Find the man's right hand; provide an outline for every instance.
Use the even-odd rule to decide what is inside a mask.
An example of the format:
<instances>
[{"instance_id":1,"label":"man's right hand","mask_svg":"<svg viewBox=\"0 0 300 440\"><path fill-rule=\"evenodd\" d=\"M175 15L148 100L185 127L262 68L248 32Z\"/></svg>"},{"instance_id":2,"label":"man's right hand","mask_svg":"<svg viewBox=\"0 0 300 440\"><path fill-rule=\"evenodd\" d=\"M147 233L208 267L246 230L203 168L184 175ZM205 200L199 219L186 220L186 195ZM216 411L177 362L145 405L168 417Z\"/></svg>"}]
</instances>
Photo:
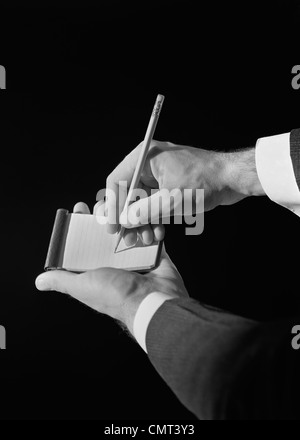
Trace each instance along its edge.
<instances>
[{"instance_id":1,"label":"man's right hand","mask_svg":"<svg viewBox=\"0 0 300 440\"><path fill-rule=\"evenodd\" d=\"M158 241L162 240L164 236L164 226L157 224L149 226L150 220L161 218L161 205L156 203L150 205L151 199L159 197L163 189L171 190L178 189L182 192L186 189L204 189L204 210L209 211L220 205L229 205L237 202L248 196L255 195L265 195L257 175L255 161L255 149L251 149L229 153L210 151L198 148L173 144L169 142L152 141L144 169L140 181L141 187L147 191L149 197L131 204L129 210L139 211L140 224L131 225L127 220L121 224L128 229L124 237L127 245L135 244L137 237L137 229L145 244L150 244L154 239ZM121 214L127 197L127 187L120 186L120 182L126 181L128 186L130 185L139 156L142 145L141 142L115 169L107 178L107 188L114 191L116 198L107 196L105 207L108 218L108 233L116 233L119 227ZM155 194L150 195L151 190L158 190ZM156 212L153 211L153 206L156 206ZM99 209L104 211L104 205ZM130 214L126 218L130 218Z\"/></svg>"}]
</instances>

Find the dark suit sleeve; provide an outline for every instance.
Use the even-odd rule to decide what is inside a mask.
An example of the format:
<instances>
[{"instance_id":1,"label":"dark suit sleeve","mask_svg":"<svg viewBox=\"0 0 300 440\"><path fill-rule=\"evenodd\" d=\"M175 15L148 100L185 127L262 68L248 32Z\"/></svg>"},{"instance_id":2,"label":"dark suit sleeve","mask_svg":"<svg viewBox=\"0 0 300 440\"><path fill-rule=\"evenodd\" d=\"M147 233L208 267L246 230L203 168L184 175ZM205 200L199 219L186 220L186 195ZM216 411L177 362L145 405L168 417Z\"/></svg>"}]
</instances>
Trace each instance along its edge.
<instances>
[{"instance_id":1,"label":"dark suit sleeve","mask_svg":"<svg viewBox=\"0 0 300 440\"><path fill-rule=\"evenodd\" d=\"M300 351L294 350L291 344L293 338L292 329L294 325L300 324L300 318L268 323L260 323L205 306L191 299L177 299L167 301L161 306L152 319L147 330L146 344L150 360L158 372L183 404L200 419L208 420L223 419L294 419L300 417L300 409L298 402L300 391Z\"/></svg>"},{"instance_id":2,"label":"dark suit sleeve","mask_svg":"<svg viewBox=\"0 0 300 440\"><path fill-rule=\"evenodd\" d=\"M290 139L290 149L293 166L296 179L299 188L300 190L300 129L296 129L291 132Z\"/></svg>"}]
</instances>

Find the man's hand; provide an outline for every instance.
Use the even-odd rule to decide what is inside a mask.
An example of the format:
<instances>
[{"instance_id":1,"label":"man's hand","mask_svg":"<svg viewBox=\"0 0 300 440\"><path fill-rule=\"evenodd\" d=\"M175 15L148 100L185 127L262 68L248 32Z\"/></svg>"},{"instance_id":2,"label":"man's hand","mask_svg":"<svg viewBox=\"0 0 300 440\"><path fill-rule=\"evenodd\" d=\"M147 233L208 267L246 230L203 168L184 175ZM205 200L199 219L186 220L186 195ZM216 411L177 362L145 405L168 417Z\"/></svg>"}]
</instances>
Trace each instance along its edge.
<instances>
[{"instance_id":1,"label":"man's hand","mask_svg":"<svg viewBox=\"0 0 300 440\"><path fill-rule=\"evenodd\" d=\"M124 237L126 244L131 245L135 243L137 238L137 231L146 244L150 244L153 239L162 240L164 236L164 229L162 225L146 226L150 221L161 217L161 205L155 203L151 205L151 198L158 198L161 190L166 189L171 190L178 189L182 192L186 189L204 189L204 208L206 212L220 205L229 205L237 202L248 196L255 195L264 195L256 170L255 157L255 148L231 153L223 153L185 146L177 145L167 142L152 141L151 146L141 179L141 187L146 190L149 195L152 189L159 191L147 199L143 199L132 204L129 209L139 213L141 223L140 228L137 229L127 222L122 224L128 229ZM125 158L107 178L107 188L114 191L116 198L109 198L109 192L106 202L106 208L108 219L108 231L115 234L119 227L119 223L113 224L115 219L119 219L124 206L127 194L125 187L120 186L120 182L125 181L130 185L142 145L142 142ZM153 205L157 205L156 212L153 212ZM100 210L103 216L104 206ZM100 196L96 199L100 201Z\"/></svg>"},{"instance_id":2,"label":"man's hand","mask_svg":"<svg viewBox=\"0 0 300 440\"><path fill-rule=\"evenodd\" d=\"M160 264L156 269L145 275L118 269L110 268L104 268L86 272L81 274L77 274L65 271L49 271L38 276L36 280L36 287L41 291L53 290L61 292L69 295L99 312L110 316L124 323L132 333L135 314L140 304L145 297L152 292L157 291L167 294L174 297L188 296L185 286L179 273L163 248ZM74 208L74 213L81 214L89 214L89 208L83 203L77 203Z\"/></svg>"}]
</instances>

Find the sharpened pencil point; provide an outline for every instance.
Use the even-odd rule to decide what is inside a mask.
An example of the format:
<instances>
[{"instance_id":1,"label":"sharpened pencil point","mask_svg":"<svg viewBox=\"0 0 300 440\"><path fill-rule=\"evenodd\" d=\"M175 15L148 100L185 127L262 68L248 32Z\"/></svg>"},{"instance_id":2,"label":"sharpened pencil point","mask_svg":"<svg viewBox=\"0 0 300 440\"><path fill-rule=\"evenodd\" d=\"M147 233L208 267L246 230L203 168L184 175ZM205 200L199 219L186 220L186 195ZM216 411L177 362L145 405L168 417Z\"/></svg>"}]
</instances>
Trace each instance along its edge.
<instances>
[{"instance_id":1,"label":"sharpened pencil point","mask_svg":"<svg viewBox=\"0 0 300 440\"><path fill-rule=\"evenodd\" d=\"M117 240L117 242L115 248L114 253L116 253L120 243L123 236L123 233L122 228L118 235Z\"/></svg>"}]
</instances>

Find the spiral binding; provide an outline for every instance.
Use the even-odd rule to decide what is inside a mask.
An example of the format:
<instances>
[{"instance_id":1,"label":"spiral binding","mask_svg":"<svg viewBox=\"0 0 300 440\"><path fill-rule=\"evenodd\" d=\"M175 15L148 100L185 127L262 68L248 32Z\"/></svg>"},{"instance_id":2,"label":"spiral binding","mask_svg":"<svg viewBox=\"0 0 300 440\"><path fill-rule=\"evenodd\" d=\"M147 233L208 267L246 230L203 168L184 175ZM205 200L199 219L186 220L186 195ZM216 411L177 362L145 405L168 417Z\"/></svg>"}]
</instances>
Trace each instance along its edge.
<instances>
[{"instance_id":1,"label":"spiral binding","mask_svg":"<svg viewBox=\"0 0 300 440\"><path fill-rule=\"evenodd\" d=\"M64 250L70 218L68 210L62 209L58 209L56 215L47 255L44 270L59 269L63 268L62 267Z\"/></svg>"}]
</instances>

